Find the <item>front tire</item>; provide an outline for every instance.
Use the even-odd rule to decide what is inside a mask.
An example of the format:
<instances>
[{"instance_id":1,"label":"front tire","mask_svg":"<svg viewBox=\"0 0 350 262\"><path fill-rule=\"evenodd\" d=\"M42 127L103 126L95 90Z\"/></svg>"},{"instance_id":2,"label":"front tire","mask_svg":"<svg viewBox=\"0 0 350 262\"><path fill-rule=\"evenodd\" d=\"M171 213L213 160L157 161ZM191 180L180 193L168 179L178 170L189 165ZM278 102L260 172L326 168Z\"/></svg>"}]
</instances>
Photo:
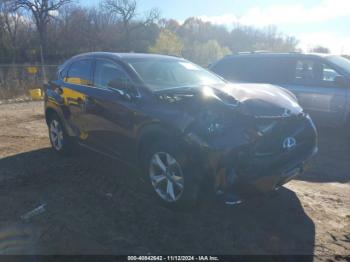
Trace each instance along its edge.
<instances>
[{"instance_id":1,"label":"front tire","mask_svg":"<svg viewBox=\"0 0 350 262\"><path fill-rule=\"evenodd\" d=\"M48 122L49 133L49 137L52 148L55 152L61 155L65 155L66 156L71 154L73 149L73 142L66 132L61 121L60 120L57 115L52 115L54 116L51 116Z\"/></svg>"},{"instance_id":2,"label":"front tire","mask_svg":"<svg viewBox=\"0 0 350 262\"><path fill-rule=\"evenodd\" d=\"M165 142L159 142L150 147L145 153L143 159L143 173L145 174L150 190L154 193L152 193L161 204L171 208L186 209L195 205L196 204L199 188L198 182L196 178L196 173L195 166L191 162L187 155L177 147Z\"/></svg>"}]
</instances>

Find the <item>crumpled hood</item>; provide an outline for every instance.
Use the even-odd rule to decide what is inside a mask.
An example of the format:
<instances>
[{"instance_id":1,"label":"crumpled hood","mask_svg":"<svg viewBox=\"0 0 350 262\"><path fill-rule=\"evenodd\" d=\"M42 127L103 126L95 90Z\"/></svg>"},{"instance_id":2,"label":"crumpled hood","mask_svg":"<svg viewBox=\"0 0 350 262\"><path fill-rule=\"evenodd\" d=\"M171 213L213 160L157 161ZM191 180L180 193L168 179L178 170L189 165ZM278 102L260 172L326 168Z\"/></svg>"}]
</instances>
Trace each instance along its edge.
<instances>
[{"instance_id":1,"label":"crumpled hood","mask_svg":"<svg viewBox=\"0 0 350 262\"><path fill-rule=\"evenodd\" d=\"M195 100L200 101L207 106L213 103L232 108L239 109L242 113L253 116L277 117L301 114L302 110L293 94L282 88L267 84L228 84L226 85L211 87L207 86L201 87L191 87L177 88L160 91L158 93L161 99L171 103L179 103L183 101L187 101L193 106L197 107Z\"/></svg>"},{"instance_id":2,"label":"crumpled hood","mask_svg":"<svg viewBox=\"0 0 350 262\"><path fill-rule=\"evenodd\" d=\"M230 95L239 101L241 106L242 110L249 114L257 116L281 116L296 115L301 113L302 109L298 103L296 97L289 91L279 87L268 84L229 84L219 89L222 91Z\"/></svg>"}]
</instances>

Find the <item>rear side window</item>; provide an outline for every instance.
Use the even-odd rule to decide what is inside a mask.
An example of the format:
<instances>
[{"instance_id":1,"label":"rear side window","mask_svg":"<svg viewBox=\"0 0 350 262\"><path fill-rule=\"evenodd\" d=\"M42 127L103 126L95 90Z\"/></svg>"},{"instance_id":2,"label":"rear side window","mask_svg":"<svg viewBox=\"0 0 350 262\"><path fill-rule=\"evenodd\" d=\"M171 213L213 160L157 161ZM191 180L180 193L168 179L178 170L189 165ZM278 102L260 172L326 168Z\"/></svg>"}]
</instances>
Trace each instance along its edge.
<instances>
[{"instance_id":1,"label":"rear side window","mask_svg":"<svg viewBox=\"0 0 350 262\"><path fill-rule=\"evenodd\" d=\"M246 80L246 71L245 66L246 68L245 62L240 59L231 59L227 58L229 59L224 59L218 62L212 66L211 71L212 71L217 74L228 80L233 81L244 81L245 78Z\"/></svg>"},{"instance_id":2,"label":"rear side window","mask_svg":"<svg viewBox=\"0 0 350 262\"><path fill-rule=\"evenodd\" d=\"M92 60L79 60L81 61L74 62L70 67L67 76L66 75L65 81L69 83L81 85L92 85Z\"/></svg>"},{"instance_id":3,"label":"rear side window","mask_svg":"<svg viewBox=\"0 0 350 262\"><path fill-rule=\"evenodd\" d=\"M235 57L223 60L214 66L213 71L227 79L234 82L243 82L266 83L287 83L293 81L295 69L295 65L291 59L285 58L273 58L263 57L259 58L255 57Z\"/></svg>"}]
</instances>

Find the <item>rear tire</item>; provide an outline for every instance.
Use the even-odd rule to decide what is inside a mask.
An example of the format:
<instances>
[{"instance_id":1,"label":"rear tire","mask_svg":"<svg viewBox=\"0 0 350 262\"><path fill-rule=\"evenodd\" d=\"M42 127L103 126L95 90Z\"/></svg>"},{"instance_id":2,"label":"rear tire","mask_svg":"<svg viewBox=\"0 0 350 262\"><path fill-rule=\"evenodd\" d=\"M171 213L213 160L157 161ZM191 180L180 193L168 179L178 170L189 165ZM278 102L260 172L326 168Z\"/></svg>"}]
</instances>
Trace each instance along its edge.
<instances>
[{"instance_id":1,"label":"rear tire","mask_svg":"<svg viewBox=\"0 0 350 262\"><path fill-rule=\"evenodd\" d=\"M65 129L61 121L57 115L52 115L49 119L48 123L49 135L50 142L53 150L57 153L61 155L67 156L72 154L74 145L72 138L71 139L65 130Z\"/></svg>"},{"instance_id":2,"label":"rear tire","mask_svg":"<svg viewBox=\"0 0 350 262\"><path fill-rule=\"evenodd\" d=\"M188 156L178 148L177 143L170 143L163 141L154 144L145 150L141 161L142 163L142 169L148 185L153 195L163 205L170 208L181 209L187 209L194 206L196 203L199 190L199 184L196 178L196 169Z\"/></svg>"}]
</instances>

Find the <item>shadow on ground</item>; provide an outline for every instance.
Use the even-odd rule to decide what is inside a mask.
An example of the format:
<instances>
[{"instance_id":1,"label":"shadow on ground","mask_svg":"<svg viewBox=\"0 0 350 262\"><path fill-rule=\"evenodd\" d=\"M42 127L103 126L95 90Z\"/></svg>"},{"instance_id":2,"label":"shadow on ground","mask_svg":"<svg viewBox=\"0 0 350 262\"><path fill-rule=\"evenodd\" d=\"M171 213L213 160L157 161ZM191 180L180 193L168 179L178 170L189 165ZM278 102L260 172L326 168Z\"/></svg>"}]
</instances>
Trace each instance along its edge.
<instances>
[{"instance_id":1,"label":"shadow on ground","mask_svg":"<svg viewBox=\"0 0 350 262\"><path fill-rule=\"evenodd\" d=\"M295 193L285 188L281 189L276 197L265 199L253 199L241 205L229 208L213 202L205 203L190 212L175 212L158 205L148 193L136 171L116 162L81 150L78 155L70 158L61 158L48 149L42 149L5 158L0 160L0 204L2 211L0 215L1 226L0 233L0 253L9 254L37 253L58 254L204 254L313 254L315 238L315 227L313 222L305 213ZM46 204L46 211L25 221L19 217L41 204Z\"/></svg>"}]
</instances>

